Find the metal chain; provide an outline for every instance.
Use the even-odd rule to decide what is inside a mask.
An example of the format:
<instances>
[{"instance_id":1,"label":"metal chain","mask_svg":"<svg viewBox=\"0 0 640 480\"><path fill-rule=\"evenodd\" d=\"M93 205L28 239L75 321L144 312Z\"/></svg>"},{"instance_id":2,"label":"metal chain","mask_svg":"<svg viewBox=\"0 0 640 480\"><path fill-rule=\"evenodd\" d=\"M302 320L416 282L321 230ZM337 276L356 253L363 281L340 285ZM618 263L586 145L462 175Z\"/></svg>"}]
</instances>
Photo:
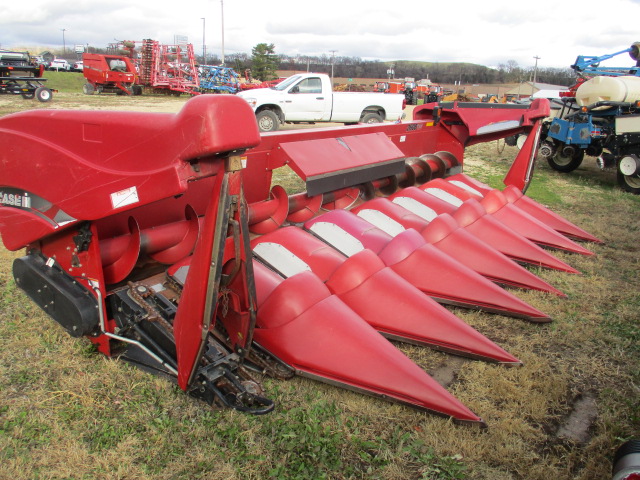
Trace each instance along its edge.
<instances>
[{"instance_id":1,"label":"metal chain","mask_svg":"<svg viewBox=\"0 0 640 480\"><path fill-rule=\"evenodd\" d=\"M225 288L220 290L219 299L221 304L220 308L221 308L220 312L222 317L226 317L228 313L229 305L229 295L232 291L226 288Z\"/></svg>"}]
</instances>

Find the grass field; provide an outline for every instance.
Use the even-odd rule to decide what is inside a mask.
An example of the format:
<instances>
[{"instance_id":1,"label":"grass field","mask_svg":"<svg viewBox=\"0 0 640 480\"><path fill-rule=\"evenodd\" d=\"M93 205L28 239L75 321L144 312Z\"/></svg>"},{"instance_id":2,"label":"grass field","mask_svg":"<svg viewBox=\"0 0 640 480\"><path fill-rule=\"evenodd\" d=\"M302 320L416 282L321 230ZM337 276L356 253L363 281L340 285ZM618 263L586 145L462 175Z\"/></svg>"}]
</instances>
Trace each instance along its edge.
<instances>
[{"instance_id":1,"label":"grass field","mask_svg":"<svg viewBox=\"0 0 640 480\"><path fill-rule=\"evenodd\" d=\"M97 354L87 340L71 338L18 290L11 275L11 261L23 253L0 249L0 479L26 480L43 479L380 479L593 480L610 478L612 453L625 439L640 436L640 313L638 219L640 198L618 191L613 172L600 172L588 158L583 167L568 175L556 173L539 161L529 195L603 240L604 244L588 245L595 257L555 253L583 273L578 276L538 269L532 271L567 294L567 299L536 292L513 291L517 296L553 317L553 323L541 325L496 315L454 309L457 315L524 362L521 368L506 368L401 344L397 346L489 424L486 430L454 425L451 421L297 377L290 381L264 380L267 394L278 403L274 413L256 418L231 411L217 411L189 397L169 382ZM73 84L72 74L52 72L50 86L61 90L45 108L131 108L176 111L186 98L83 96ZM468 148L465 158L465 172L497 187L518 151L512 146L499 153L494 142ZM0 97L0 114L44 105L24 99ZM279 172L282 182L291 182L287 172Z\"/></svg>"},{"instance_id":2,"label":"grass field","mask_svg":"<svg viewBox=\"0 0 640 480\"><path fill-rule=\"evenodd\" d=\"M60 92L70 93L75 92L82 92L82 86L84 85L85 81L83 74L79 72L45 71L43 77L47 79L46 85L50 88L57 90Z\"/></svg>"}]
</instances>

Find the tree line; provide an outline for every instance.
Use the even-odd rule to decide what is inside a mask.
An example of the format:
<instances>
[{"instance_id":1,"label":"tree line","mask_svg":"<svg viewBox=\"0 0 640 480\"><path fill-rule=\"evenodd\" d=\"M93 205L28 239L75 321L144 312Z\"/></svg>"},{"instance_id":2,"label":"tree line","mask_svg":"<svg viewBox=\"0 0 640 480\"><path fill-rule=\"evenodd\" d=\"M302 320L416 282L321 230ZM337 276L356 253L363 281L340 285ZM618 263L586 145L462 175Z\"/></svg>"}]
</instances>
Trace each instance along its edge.
<instances>
[{"instance_id":1,"label":"tree line","mask_svg":"<svg viewBox=\"0 0 640 480\"><path fill-rule=\"evenodd\" d=\"M377 60L363 60L358 57L335 56L327 55L312 56L276 54L274 45L262 43L252 49L252 55L242 53L225 56L226 64L241 74L249 68L253 77L262 81L277 78L276 70L300 70L331 74L335 77L354 78L399 78L430 79L433 83L448 84L470 84L517 83L535 80L540 83L569 86L576 82L576 74L571 68L539 68L519 66L516 61L511 60L494 68L468 63L425 62L407 61L384 62ZM213 61L220 61L214 56Z\"/></svg>"},{"instance_id":2,"label":"tree line","mask_svg":"<svg viewBox=\"0 0 640 480\"><path fill-rule=\"evenodd\" d=\"M277 79L277 70L299 70L331 74L335 77L352 78L376 78L385 79L389 78L402 79L408 77L418 80L427 79L440 84L471 84L518 83L535 80L540 83L569 86L576 82L576 73L571 68L549 68L539 67L534 71L534 66L522 67L514 60L510 60L493 68L470 63L456 63L436 62L364 60L359 57L335 56L325 54L314 56L277 54L274 44L261 43L253 47L251 54L243 53L234 53L225 55L225 66L231 67L242 76L249 70L253 78L261 81ZM207 64L220 65L221 57L209 54L206 59ZM105 49L90 48L95 53L106 53ZM203 62L204 58L196 53L196 62Z\"/></svg>"}]
</instances>

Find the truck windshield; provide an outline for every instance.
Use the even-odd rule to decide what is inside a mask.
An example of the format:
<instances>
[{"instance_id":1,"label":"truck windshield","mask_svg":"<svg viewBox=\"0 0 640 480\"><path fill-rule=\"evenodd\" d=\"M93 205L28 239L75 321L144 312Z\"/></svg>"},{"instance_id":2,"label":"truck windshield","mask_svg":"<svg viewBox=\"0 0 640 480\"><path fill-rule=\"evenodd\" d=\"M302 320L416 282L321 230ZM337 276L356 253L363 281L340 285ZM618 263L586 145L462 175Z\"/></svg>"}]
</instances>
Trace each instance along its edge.
<instances>
[{"instance_id":1,"label":"truck windshield","mask_svg":"<svg viewBox=\"0 0 640 480\"><path fill-rule=\"evenodd\" d=\"M295 75L288 78L281 82L273 88L276 90L282 91L286 89L292 84L299 80L302 77L299 75Z\"/></svg>"}]
</instances>

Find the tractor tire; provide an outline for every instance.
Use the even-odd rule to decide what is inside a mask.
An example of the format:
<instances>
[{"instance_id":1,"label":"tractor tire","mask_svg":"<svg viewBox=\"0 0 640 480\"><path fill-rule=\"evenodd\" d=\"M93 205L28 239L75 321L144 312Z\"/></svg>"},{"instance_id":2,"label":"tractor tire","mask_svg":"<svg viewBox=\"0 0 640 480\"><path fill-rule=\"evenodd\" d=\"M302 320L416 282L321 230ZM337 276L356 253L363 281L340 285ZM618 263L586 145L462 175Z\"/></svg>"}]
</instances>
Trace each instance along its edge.
<instances>
[{"instance_id":1,"label":"tractor tire","mask_svg":"<svg viewBox=\"0 0 640 480\"><path fill-rule=\"evenodd\" d=\"M89 83L85 83L82 88L85 95L93 95L95 91L95 86Z\"/></svg>"},{"instance_id":2,"label":"tractor tire","mask_svg":"<svg viewBox=\"0 0 640 480\"><path fill-rule=\"evenodd\" d=\"M583 160L584 156L584 150L580 149L574 155L568 156L564 155L560 149L552 157L548 157L547 161L550 167L555 170L564 173L568 173L574 170L580 166Z\"/></svg>"},{"instance_id":3,"label":"tractor tire","mask_svg":"<svg viewBox=\"0 0 640 480\"><path fill-rule=\"evenodd\" d=\"M270 110L263 110L256 114L256 118L259 129L262 132L269 132L278 130L280 123L279 119L276 113Z\"/></svg>"},{"instance_id":4,"label":"tractor tire","mask_svg":"<svg viewBox=\"0 0 640 480\"><path fill-rule=\"evenodd\" d=\"M132 92L133 96L139 96L143 94L143 89L141 85L133 85L132 88Z\"/></svg>"},{"instance_id":5,"label":"tractor tire","mask_svg":"<svg viewBox=\"0 0 640 480\"><path fill-rule=\"evenodd\" d=\"M52 96L52 92L49 88L41 86L36 89L35 94L35 96L39 102L47 102L51 100Z\"/></svg>"},{"instance_id":6,"label":"tractor tire","mask_svg":"<svg viewBox=\"0 0 640 480\"><path fill-rule=\"evenodd\" d=\"M21 95L23 99L33 99L35 96L35 92L22 92Z\"/></svg>"},{"instance_id":7,"label":"tractor tire","mask_svg":"<svg viewBox=\"0 0 640 480\"><path fill-rule=\"evenodd\" d=\"M360 123L369 124L377 123L381 123L383 122L383 118L377 113L367 113L362 116Z\"/></svg>"}]
</instances>

